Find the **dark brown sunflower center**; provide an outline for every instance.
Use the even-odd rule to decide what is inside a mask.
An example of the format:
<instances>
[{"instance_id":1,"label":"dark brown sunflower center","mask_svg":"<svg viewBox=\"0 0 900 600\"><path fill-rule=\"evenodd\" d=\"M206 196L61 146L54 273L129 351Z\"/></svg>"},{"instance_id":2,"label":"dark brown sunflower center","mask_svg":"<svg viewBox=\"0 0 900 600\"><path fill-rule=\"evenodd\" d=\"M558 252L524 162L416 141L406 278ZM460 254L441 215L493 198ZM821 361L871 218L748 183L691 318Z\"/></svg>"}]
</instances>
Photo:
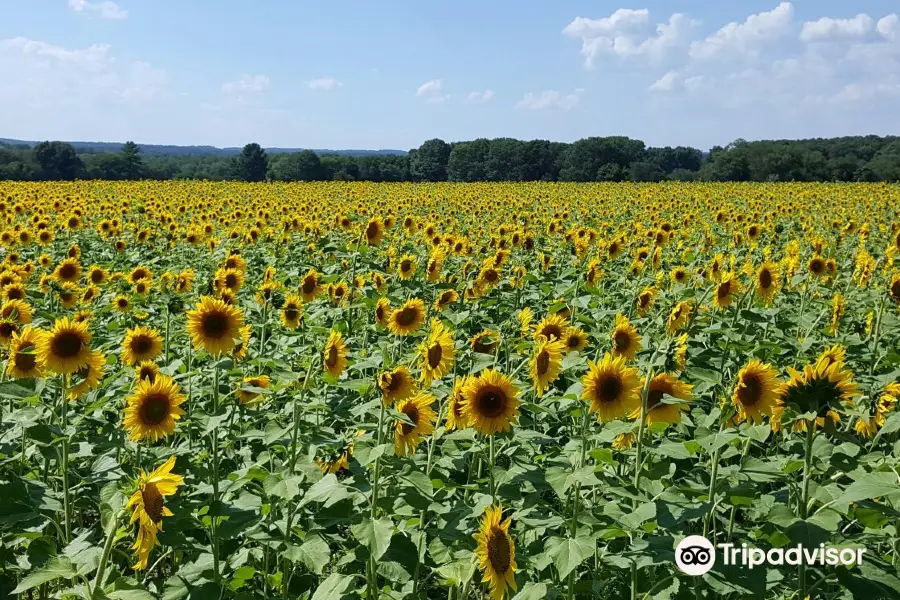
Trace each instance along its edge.
<instances>
[{"instance_id":1,"label":"dark brown sunflower center","mask_svg":"<svg viewBox=\"0 0 900 600\"><path fill-rule=\"evenodd\" d=\"M338 358L338 350L336 346L330 345L327 351L327 356L325 361L327 366L331 368L337 364Z\"/></svg>"},{"instance_id":2,"label":"dark brown sunflower center","mask_svg":"<svg viewBox=\"0 0 900 600\"><path fill-rule=\"evenodd\" d=\"M15 287L11 287L6 290L8 300L20 300L24 298L24 290L21 288Z\"/></svg>"},{"instance_id":3,"label":"dark brown sunflower center","mask_svg":"<svg viewBox=\"0 0 900 600\"><path fill-rule=\"evenodd\" d=\"M141 403L140 412L142 424L155 426L161 424L168 417L170 409L170 400L169 396L163 393L152 393L145 397Z\"/></svg>"},{"instance_id":4,"label":"dark brown sunflower center","mask_svg":"<svg viewBox=\"0 0 900 600\"><path fill-rule=\"evenodd\" d=\"M477 414L487 418L494 418L498 417L504 413L507 405L507 397L503 390L493 386L489 386L481 390L476 397Z\"/></svg>"},{"instance_id":5,"label":"dark brown sunflower center","mask_svg":"<svg viewBox=\"0 0 900 600\"><path fill-rule=\"evenodd\" d=\"M717 289L717 297L720 299L725 299L730 295L731 291L731 285L730 281L725 281L720 284Z\"/></svg>"},{"instance_id":6,"label":"dark brown sunflower center","mask_svg":"<svg viewBox=\"0 0 900 600\"><path fill-rule=\"evenodd\" d=\"M687 274L683 271L677 271L675 274L675 279L680 282L684 280L686 275Z\"/></svg>"},{"instance_id":7,"label":"dark brown sunflower center","mask_svg":"<svg viewBox=\"0 0 900 600\"><path fill-rule=\"evenodd\" d=\"M131 347L132 353L139 356L147 354L152 350L153 342L149 336L144 335L140 335L133 338L131 342Z\"/></svg>"},{"instance_id":8,"label":"dark brown sunflower center","mask_svg":"<svg viewBox=\"0 0 900 600\"><path fill-rule=\"evenodd\" d=\"M759 274L759 284L762 289L767 289L771 287L773 282L773 277L771 272L767 269L762 269Z\"/></svg>"},{"instance_id":9,"label":"dark brown sunflower center","mask_svg":"<svg viewBox=\"0 0 900 600\"><path fill-rule=\"evenodd\" d=\"M651 298L649 294L641 294L639 298L639 303L641 308L645 308L649 305Z\"/></svg>"},{"instance_id":10,"label":"dark brown sunflower center","mask_svg":"<svg viewBox=\"0 0 900 600\"><path fill-rule=\"evenodd\" d=\"M400 374L396 373L394 374L389 374L387 377L388 383L386 387L388 392L395 392L401 389L404 382L404 377Z\"/></svg>"},{"instance_id":11,"label":"dark brown sunflower center","mask_svg":"<svg viewBox=\"0 0 900 600\"><path fill-rule=\"evenodd\" d=\"M484 274L484 279L487 281L492 283L498 281L499 275L497 271L493 269L487 269Z\"/></svg>"},{"instance_id":12,"label":"dark brown sunflower center","mask_svg":"<svg viewBox=\"0 0 900 600\"><path fill-rule=\"evenodd\" d=\"M403 423L401 425L402 433L404 436L409 434L415 430L419 417L419 412L417 407L413 405L409 405L403 409L404 414L408 417L413 424Z\"/></svg>"},{"instance_id":13,"label":"dark brown sunflower center","mask_svg":"<svg viewBox=\"0 0 900 600\"><path fill-rule=\"evenodd\" d=\"M152 368L146 367L141 367L139 374L139 380L149 380L152 384L155 380L155 372Z\"/></svg>"},{"instance_id":14,"label":"dark brown sunflower center","mask_svg":"<svg viewBox=\"0 0 900 600\"><path fill-rule=\"evenodd\" d=\"M300 314L298 309L291 307L287 307L284 312L285 316L288 320L296 320Z\"/></svg>"},{"instance_id":15,"label":"dark brown sunflower center","mask_svg":"<svg viewBox=\"0 0 900 600\"><path fill-rule=\"evenodd\" d=\"M21 371L29 372L35 368L36 364L36 356L33 352L35 345L31 342L25 342L20 346L15 355L15 364Z\"/></svg>"},{"instance_id":16,"label":"dark brown sunflower center","mask_svg":"<svg viewBox=\"0 0 900 600\"><path fill-rule=\"evenodd\" d=\"M813 259L815 260L811 261L809 267L811 272L818 274L824 271L825 266L823 261L817 259Z\"/></svg>"},{"instance_id":17,"label":"dark brown sunflower center","mask_svg":"<svg viewBox=\"0 0 900 600\"><path fill-rule=\"evenodd\" d=\"M452 293L450 291L446 291L441 294L439 301L440 304L447 304L451 301L452 297Z\"/></svg>"},{"instance_id":18,"label":"dark brown sunflower center","mask_svg":"<svg viewBox=\"0 0 900 600\"><path fill-rule=\"evenodd\" d=\"M890 290L891 296L896 299L900 299L900 279L892 283Z\"/></svg>"},{"instance_id":19,"label":"dark brown sunflower center","mask_svg":"<svg viewBox=\"0 0 900 600\"><path fill-rule=\"evenodd\" d=\"M366 230L366 237L371 240L377 237L380 233L378 225L375 223L369 223Z\"/></svg>"},{"instance_id":20,"label":"dark brown sunflower center","mask_svg":"<svg viewBox=\"0 0 900 600\"><path fill-rule=\"evenodd\" d=\"M204 314L201 319L201 329L204 336L208 338L219 339L225 336L229 328L229 320L227 315L221 312L216 311Z\"/></svg>"},{"instance_id":21,"label":"dark brown sunflower center","mask_svg":"<svg viewBox=\"0 0 900 600\"><path fill-rule=\"evenodd\" d=\"M614 336L614 341L616 349L621 352L629 349L631 345L631 336L625 331L617 331Z\"/></svg>"},{"instance_id":22,"label":"dark brown sunflower center","mask_svg":"<svg viewBox=\"0 0 900 600\"><path fill-rule=\"evenodd\" d=\"M662 402L663 397L667 394L671 395L672 389L668 386L664 386L660 387L651 387L648 393L647 406L648 411L654 408Z\"/></svg>"},{"instance_id":23,"label":"dark brown sunflower center","mask_svg":"<svg viewBox=\"0 0 900 600\"><path fill-rule=\"evenodd\" d=\"M502 530L496 528L491 531L490 537L487 542L487 555L493 569L500 575L505 575L509 570L511 566L511 547L508 539L506 535Z\"/></svg>"},{"instance_id":24,"label":"dark brown sunflower center","mask_svg":"<svg viewBox=\"0 0 900 600\"><path fill-rule=\"evenodd\" d=\"M309 294L313 293L316 289L317 283L315 279L311 277L306 277L302 284L301 289L304 294Z\"/></svg>"},{"instance_id":25,"label":"dark brown sunflower center","mask_svg":"<svg viewBox=\"0 0 900 600\"><path fill-rule=\"evenodd\" d=\"M757 375L750 375L745 375L742 379L742 385L738 387L737 392L738 399L743 406L754 406L762 399L763 386Z\"/></svg>"},{"instance_id":26,"label":"dark brown sunflower center","mask_svg":"<svg viewBox=\"0 0 900 600\"><path fill-rule=\"evenodd\" d=\"M560 339L562 336L562 331L560 327L554 324L550 324L543 326L540 332L543 335L549 340L553 338Z\"/></svg>"},{"instance_id":27,"label":"dark brown sunflower center","mask_svg":"<svg viewBox=\"0 0 900 600\"><path fill-rule=\"evenodd\" d=\"M77 270L75 266L71 264L65 264L60 267L59 274L60 278L64 280L69 280L75 278L77 274Z\"/></svg>"},{"instance_id":28,"label":"dark brown sunflower center","mask_svg":"<svg viewBox=\"0 0 900 600\"><path fill-rule=\"evenodd\" d=\"M81 351L83 346L83 340L81 335L73 331L65 331L54 336L51 342L51 347L53 355L61 359L71 358L78 355Z\"/></svg>"},{"instance_id":29,"label":"dark brown sunflower center","mask_svg":"<svg viewBox=\"0 0 900 600\"><path fill-rule=\"evenodd\" d=\"M427 355L427 359L429 366L433 369L437 368L441 361L443 353L442 347L438 342L428 348Z\"/></svg>"},{"instance_id":30,"label":"dark brown sunflower center","mask_svg":"<svg viewBox=\"0 0 900 600\"><path fill-rule=\"evenodd\" d=\"M549 353L545 349L536 357L536 369L539 376L542 376L546 374L549 368L550 364L550 357Z\"/></svg>"},{"instance_id":31,"label":"dark brown sunflower center","mask_svg":"<svg viewBox=\"0 0 900 600\"><path fill-rule=\"evenodd\" d=\"M164 500L155 483L147 483L141 492L143 502L145 511L154 523L158 523L162 521Z\"/></svg>"},{"instance_id":32,"label":"dark brown sunflower center","mask_svg":"<svg viewBox=\"0 0 900 600\"><path fill-rule=\"evenodd\" d=\"M238 277L234 274L228 274L225 278L225 283L226 287L232 288L236 286L238 282Z\"/></svg>"},{"instance_id":33,"label":"dark brown sunflower center","mask_svg":"<svg viewBox=\"0 0 900 600\"><path fill-rule=\"evenodd\" d=\"M405 327L412 325L416 320L417 312L412 306L400 309L395 316L396 323Z\"/></svg>"},{"instance_id":34,"label":"dark brown sunflower center","mask_svg":"<svg viewBox=\"0 0 900 600\"><path fill-rule=\"evenodd\" d=\"M602 403L612 403L619 399L624 387L621 378L617 375L606 375L601 380L597 386L596 391L596 399Z\"/></svg>"},{"instance_id":35,"label":"dark brown sunflower center","mask_svg":"<svg viewBox=\"0 0 900 600\"><path fill-rule=\"evenodd\" d=\"M453 398L452 407L453 413L456 419L461 419L462 417L463 399L458 395Z\"/></svg>"},{"instance_id":36,"label":"dark brown sunflower center","mask_svg":"<svg viewBox=\"0 0 900 600\"><path fill-rule=\"evenodd\" d=\"M410 271L412 267L412 265L411 261L407 260L403 260L400 265L401 271L406 272Z\"/></svg>"}]
</instances>

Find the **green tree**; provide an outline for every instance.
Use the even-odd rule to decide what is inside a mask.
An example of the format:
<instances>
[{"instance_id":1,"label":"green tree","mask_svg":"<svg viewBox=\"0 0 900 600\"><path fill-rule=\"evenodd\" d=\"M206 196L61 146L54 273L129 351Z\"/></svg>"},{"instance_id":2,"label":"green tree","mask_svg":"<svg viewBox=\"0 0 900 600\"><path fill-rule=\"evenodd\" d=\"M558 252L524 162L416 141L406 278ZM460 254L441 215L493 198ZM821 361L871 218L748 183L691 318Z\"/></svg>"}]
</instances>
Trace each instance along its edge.
<instances>
[{"instance_id":1,"label":"green tree","mask_svg":"<svg viewBox=\"0 0 900 600\"><path fill-rule=\"evenodd\" d=\"M46 141L38 144L33 151L35 159L41 168L44 178L54 180L74 180L83 169L83 164L72 145L64 142L56 141Z\"/></svg>"},{"instance_id":2,"label":"green tree","mask_svg":"<svg viewBox=\"0 0 900 600\"><path fill-rule=\"evenodd\" d=\"M144 164L140 154L141 149L134 141L129 141L124 144L121 152L125 170L125 178L131 180L137 180L144 177Z\"/></svg>"},{"instance_id":3,"label":"green tree","mask_svg":"<svg viewBox=\"0 0 900 600\"><path fill-rule=\"evenodd\" d=\"M234 167L234 174L236 178L244 181L255 182L265 181L268 168L268 157L265 151L256 143L249 143L243 147L242 151L235 161Z\"/></svg>"},{"instance_id":4,"label":"green tree","mask_svg":"<svg viewBox=\"0 0 900 600\"><path fill-rule=\"evenodd\" d=\"M269 174L272 179L280 181L315 181L329 178L319 156L310 149L295 153L276 155L270 163Z\"/></svg>"},{"instance_id":5,"label":"green tree","mask_svg":"<svg viewBox=\"0 0 900 600\"><path fill-rule=\"evenodd\" d=\"M441 139L432 139L423 143L412 155L410 161L410 170L413 179L419 181L447 181L447 167L452 147Z\"/></svg>"}]
</instances>

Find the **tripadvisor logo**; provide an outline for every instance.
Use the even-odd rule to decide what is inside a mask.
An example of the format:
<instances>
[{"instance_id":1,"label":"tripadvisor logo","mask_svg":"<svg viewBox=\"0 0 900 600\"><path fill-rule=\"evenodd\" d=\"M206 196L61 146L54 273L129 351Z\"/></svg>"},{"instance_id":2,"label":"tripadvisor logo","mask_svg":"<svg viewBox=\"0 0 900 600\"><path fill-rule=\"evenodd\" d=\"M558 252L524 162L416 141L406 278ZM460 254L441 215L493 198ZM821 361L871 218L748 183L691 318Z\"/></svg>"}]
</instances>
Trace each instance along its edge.
<instances>
[{"instance_id":1,"label":"tripadvisor logo","mask_svg":"<svg viewBox=\"0 0 900 600\"><path fill-rule=\"evenodd\" d=\"M729 566L742 566L750 569L763 565L777 566L790 565L794 566L802 564L809 566L851 566L861 563L866 549L855 547L837 547L821 544L817 547L809 548L800 545L784 548L761 549L742 544L738 547L731 543L714 545L703 536L688 536L681 541L675 549L675 563L681 571L689 575L701 575L710 571L716 563L716 547L721 551L722 564Z\"/></svg>"}]
</instances>

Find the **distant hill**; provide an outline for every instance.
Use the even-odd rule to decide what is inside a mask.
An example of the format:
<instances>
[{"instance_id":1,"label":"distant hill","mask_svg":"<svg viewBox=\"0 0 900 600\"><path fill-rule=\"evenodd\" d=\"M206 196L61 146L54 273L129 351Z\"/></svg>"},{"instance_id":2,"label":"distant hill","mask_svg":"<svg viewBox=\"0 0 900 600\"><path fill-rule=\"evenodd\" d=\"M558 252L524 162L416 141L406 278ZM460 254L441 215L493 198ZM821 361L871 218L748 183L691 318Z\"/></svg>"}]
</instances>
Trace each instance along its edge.
<instances>
[{"instance_id":1,"label":"distant hill","mask_svg":"<svg viewBox=\"0 0 900 600\"><path fill-rule=\"evenodd\" d=\"M235 147L220 148L212 146L187 146L142 144L138 143L141 149L141 153L146 156L237 156L243 148ZM70 143L80 154L99 153L115 153L120 151L124 143L108 142L89 142L75 141ZM406 151L393 149L371 150L343 149L339 150L321 149L311 149L319 155L328 154L350 156L397 155L407 155ZM24 146L33 147L39 142L0 138L0 144L5 144L11 146ZM264 148L268 154L279 154L299 152L305 148Z\"/></svg>"}]
</instances>

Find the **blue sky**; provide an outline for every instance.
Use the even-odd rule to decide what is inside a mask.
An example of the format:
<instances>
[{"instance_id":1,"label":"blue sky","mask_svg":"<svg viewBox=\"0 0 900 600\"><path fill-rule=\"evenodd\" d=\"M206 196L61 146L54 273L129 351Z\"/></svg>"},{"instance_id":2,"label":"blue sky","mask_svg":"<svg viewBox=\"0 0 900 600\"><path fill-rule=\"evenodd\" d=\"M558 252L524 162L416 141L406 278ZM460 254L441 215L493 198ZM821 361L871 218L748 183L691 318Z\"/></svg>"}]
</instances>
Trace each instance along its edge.
<instances>
[{"instance_id":1,"label":"blue sky","mask_svg":"<svg viewBox=\"0 0 900 600\"><path fill-rule=\"evenodd\" d=\"M793 2L658 0L628 4L556 0L497 0L326 2L219 0L4 0L0 35L0 137L185 144L240 145L253 140L267 146L334 148L411 148L432 137L454 140L504 136L569 141L592 135L629 135L653 145L693 145L704 149L742 137L747 139L900 133L900 16L893 0L800 0Z\"/></svg>"}]
</instances>

